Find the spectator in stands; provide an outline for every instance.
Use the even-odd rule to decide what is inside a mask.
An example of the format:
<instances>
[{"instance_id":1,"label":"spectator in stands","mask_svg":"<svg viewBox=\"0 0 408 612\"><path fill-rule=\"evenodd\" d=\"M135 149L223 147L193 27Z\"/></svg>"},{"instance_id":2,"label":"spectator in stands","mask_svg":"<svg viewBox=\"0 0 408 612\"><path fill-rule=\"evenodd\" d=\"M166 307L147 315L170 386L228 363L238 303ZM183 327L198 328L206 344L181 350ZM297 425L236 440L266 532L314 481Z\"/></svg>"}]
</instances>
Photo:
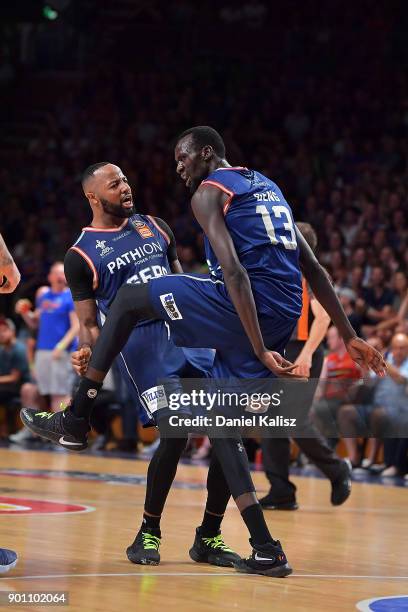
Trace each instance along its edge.
<instances>
[{"instance_id":1,"label":"spectator in stands","mask_svg":"<svg viewBox=\"0 0 408 612\"><path fill-rule=\"evenodd\" d=\"M363 290L363 297L366 303L365 322L365 334L370 333L373 326L377 323L385 320L391 315L392 311L391 307L394 301L395 296L393 291L386 286L385 281L384 269L378 265L372 268L369 287Z\"/></svg>"},{"instance_id":2,"label":"spectator in stands","mask_svg":"<svg viewBox=\"0 0 408 612\"><path fill-rule=\"evenodd\" d=\"M350 357L336 327L331 326L327 333L327 341L329 352L325 358L318 386L312 408L312 415L318 427L323 434L331 438L337 438L337 415L339 410L342 405L348 402L350 390L354 383L361 378L361 370Z\"/></svg>"},{"instance_id":3,"label":"spectator in stands","mask_svg":"<svg viewBox=\"0 0 408 612\"><path fill-rule=\"evenodd\" d=\"M403 333L398 333L392 338L391 351L387 358L388 376L379 380L374 397L371 419L371 427L377 434L381 433L384 437L384 457L386 468L382 475L387 477L406 474L406 454L407 448L405 442L401 438L408 437L408 336ZM387 436L394 436L388 439Z\"/></svg>"},{"instance_id":4,"label":"spectator in stands","mask_svg":"<svg viewBox=\"0 0 408 612\"><path fill-rule=\"evenodd\" d=\"M0 404L10 408L12 403L19 400L21 386L30 379L29 372L29 368L24 345L16 340L15 325L11 319L0 319Z\"/></svg>"},{"instance_id":5,"label":"spectator in stands","mask_svg":"<svg viewBox=\"0 0 408 612\"><path fill-rule=\"evenodd\" d=\"M67 402L71 395L75 376L70 360L70 352L76 349L79 325L72 298L66 282L63 263L57 262L51 266L48 279L51 286L37 290L36 305L35 311L27 310L27 301L19 300L16 304L16 312L22 316L24 320L31 329L38 329L34 366L35 370L35 378L40 396L50 396L50 406L53 411L58 411L61 407L61 403Z\"/></svg>"},{"instance_id":6,"label":"spectator in stands","mask_svg":"<svg viewBox=\"0 0 408 612\"><path fill-rule=\"evenodd\" d=\"M337 290L337 292L339 298L350 322L358 335L361 329L362 317L356 304L356 294L352 289L348 288L341 288Z\"/></svg>"},{"instance_id":7,"label":"spectator in stands","mask_svg":"<svg viewBox=\"0 0 408 612\"><path fill-rule=\"evenodd\" d=\"M390 313L390 317L385 319L374 328L377 335L388 333L392 334L392 331L400 331L404 333L406 330L406 326L408 322L408 290L405 290L405 296L403 296L403 292L398 291L393 305L393 310L398 307L396 314ZM401 273L400 274L399 278L406 282L406 276Z\"/></svg>"},{"instance_id":8,"label":"spectator in stands","mask_svg":"<svg viewBox=\"0 0 408 612\"><path fill-rule=\"evenodd\" d=\"M373 409L373 405L376 386L379 380L374 374L368 373L368 378L360 380L360 384L355 385L351 393L349 398L351 402L340 406L337 417L340 432L344 440L352 466L357 468L361 466L366 469L370 468L375 462L381 444L377 438L371 438L370 452L368 457L365 458L361 456L361 450L358 444L358 437L371 437L372 433L370 424L370 420ZM379 337L373 336L366 341L382 353L384 353L385 346Z\"/></svg>"},{"instance_id":9,"label":"spectator in stands","mask_svg":"<svg viewBox=\"0 0 408 612\"><path fill-rule=\"evenodd\" d=\"M402 270L397 270L393 276L392 282L394 293L394 300L392 305L393 311L397 313L400 308L402 303L406 298L408 294L408 278L407 273Z\"/></svg>"}]
</instances>

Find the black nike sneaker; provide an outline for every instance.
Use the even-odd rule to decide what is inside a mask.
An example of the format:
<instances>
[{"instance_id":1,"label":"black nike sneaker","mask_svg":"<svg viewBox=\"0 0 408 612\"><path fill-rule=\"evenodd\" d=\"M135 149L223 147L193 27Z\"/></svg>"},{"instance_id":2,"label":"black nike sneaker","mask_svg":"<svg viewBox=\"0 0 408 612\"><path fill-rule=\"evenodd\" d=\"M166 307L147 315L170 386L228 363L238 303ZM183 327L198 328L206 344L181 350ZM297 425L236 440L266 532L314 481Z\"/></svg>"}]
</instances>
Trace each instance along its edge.
<instances>
[{"instance_id":1,"label":"black nike sneaker","mask_svg":"<svg viewBox=\"0 0 408 612\"><path fill-rule=\"evenodd\" d=\"M147 528L145 527L140 529L133 543L126 549L127 557L132 563L146 565L158 565L160 562L160 555L159 550L161 542L161 532L159 528Z\"/></svg>"},{"instance_id":2,"label":"black nike sneaker","mask_svg":"<svg viewBox=\"0 0 408 612\"><path fill-rule=\"evenodd\" d=\"M258 545L254 546L250 539L250 542L253 547L252 555L246 559L242 559L238 563L234 563L234 566L238 572L252 574L258 574L273 577L284 577L290 575L293 571L288 562L285 554L279 541L275 541L262 545Z\"/></svg>"},{"instance_id":3,"label":"black nike sneaker","mask_svg":"<svg viewBox=\"0 0 408 612\"><path fill-rule=\"evenodd\" d=\"M189 552L190 558L196 562L202 563L206 563L217 566L226 567L233 567L235 563L240 561L241 557L229 548L224 542L220 530L213 537L204 537L201 533L200 526L196 530L196 534L193 546Z\"/></svg>"},{"instance_id":4,"label":"black nike sneaker","mask_svg":"<svg viewBox=\"0 0 408 612\"><path fill-rule=\"evenodd\" d=\"M342 460L342 464L341 469L337 478L331 481L332 488L331 495L331 501L332 505L337 506L341 505L347 500L351 493L351 489L352 483L351 478L352 470L351 463L347 460Z\"/></svg>"},{"instance_id":5,"label":"black nike sneaker","mask_svg":"<svg viewBox=\"0 0 408 612\"><path fill-rule=\"evenodd\" d=\"M30 431L67 449L73 451L82 451L88 447L87 433L91 430L87 419L75 417L69 409L64 410L56 413L50 412L41 412L35 409L23 408L20 412L20 417L23 423Z\"/></svg>"},{"instance_id":6,"label":"black nike sneaker","mask_svg":"<svg viewBox=\"0 0 408 612\"><path fill-rule=\"evenodd\" d=\"M295 495L291 494L284 497L278 497L271 492L269 493L258 501L263 509L274 510L297 510L298 506Z\"/></svg>"}]
</instances>

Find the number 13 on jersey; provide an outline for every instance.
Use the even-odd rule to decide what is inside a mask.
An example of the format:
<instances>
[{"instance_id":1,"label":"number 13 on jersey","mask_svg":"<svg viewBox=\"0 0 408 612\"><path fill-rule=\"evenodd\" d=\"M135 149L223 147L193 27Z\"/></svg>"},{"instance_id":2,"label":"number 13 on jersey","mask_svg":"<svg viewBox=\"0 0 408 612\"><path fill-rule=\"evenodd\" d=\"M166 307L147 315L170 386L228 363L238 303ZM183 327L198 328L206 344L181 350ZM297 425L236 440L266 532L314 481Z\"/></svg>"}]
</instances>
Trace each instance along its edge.
<instances>
[{"instance_id":1,"label":"number 13 on jersey","mask_svg":"<svg viewBox=\"0 0 408 612\"><path fill-rule=\"evenodd\" d=\"M285 221L279 223L280 227L275 229L271 215L265 204L256 206L256 213L261 214L266 231L271 243L275 245L282 243L286 249L295 250L297 246L296 236L294 226L290 215L287 209L281 205L276 205L271 207L273 215L278 220L284 217ZM290 233L290 238L288 238L284 235L276 235L277 230L283 229Z\"/></svg>"}]
</instances>

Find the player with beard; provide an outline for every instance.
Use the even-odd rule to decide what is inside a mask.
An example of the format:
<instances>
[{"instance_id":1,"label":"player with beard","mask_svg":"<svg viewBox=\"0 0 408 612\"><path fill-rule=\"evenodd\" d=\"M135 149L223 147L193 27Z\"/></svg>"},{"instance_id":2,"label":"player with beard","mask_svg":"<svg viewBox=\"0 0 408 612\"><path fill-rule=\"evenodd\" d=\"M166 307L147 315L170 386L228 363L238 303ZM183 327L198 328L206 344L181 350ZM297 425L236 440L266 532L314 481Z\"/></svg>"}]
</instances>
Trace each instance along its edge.
<instances>
[{"instance_id":1,"label":"player with beard","mask_svg":"<svg viewBox=\"0 0 408 612\"><path fill-rule=\"evenodd\" d=\"M67 253L64 262L66 275L80 323L80 348L72 355L72 362L78 374L84 375L94 346L111 303L120 287L127 283L138 284L169 273L183 271L177 256L175 238L169 226L160 219L135 212L131 187L120 168L107 161L91 166L85 170L82 181L83 191L89 202L93 215L90 226L83 228L81 235ZM165 389L157 380L168 379L166 390L179 388L180 377L205 377L213 364L213 352L209 350L186 350L176 347L168 337L168 332L164 322L147 320L133 327L129 338L117 359L117 363L135 405L139 407L139 417L142 424L158 423L166 412ZM142 525L133 543L127 550L129 560L136 563L157 565L160 560L159 548L161 541L160 520L167 496L175 476L179 459L186 445L187 438L171 439L162 438L150 462L147 475L145 504ZM208 496L202 524L196 531L196 537L190 555L194 560L229 567L239 558L223 541L220 531L220 526L230 495L221 467L214 454L208 473ZM79 451L84 447L67 436L60 436L59 445Z\"/></svg>"},{"instance_id":2,"label":"player with beard","mask_svg":"<svg viewBox=\"0 0 408 612\"><path fill-rule=\"evenodd\" d=\"M47 438L66 434L85 445L93 401L113 360L125 343L134 325L147 317L155 317L167 321L177 346L210 347L217 349L212 375L217 378L249 378L260 379L278 376L293 377L294 366L280 356L290 338L301 311L301 275L300 266L316 297L329 314L342 335L353 360L372 368L379 375L385 374L385 364L381 355L356 335L347 318L325 273L295 226L291 210L278 186L259 172L242 167L231 167L225 157L225 145L220 135L209 126L199 126L186 131L178 138L175 150L177 171L192 192L192 209L203 230L210 276L191 274L176 274L154 279L144 285L122 287L114 301L94 349L86 376L82 380L66 419L37 417L34 410L22 410L22 419L29 428ZM213 448L219 459L232 494L251 535L252 556L235 564L239 571L276 577L290 574L291 570L280 542L272 539L255 493L248 464L232 439L214 440Z\"/></svg>"}]
</instances>

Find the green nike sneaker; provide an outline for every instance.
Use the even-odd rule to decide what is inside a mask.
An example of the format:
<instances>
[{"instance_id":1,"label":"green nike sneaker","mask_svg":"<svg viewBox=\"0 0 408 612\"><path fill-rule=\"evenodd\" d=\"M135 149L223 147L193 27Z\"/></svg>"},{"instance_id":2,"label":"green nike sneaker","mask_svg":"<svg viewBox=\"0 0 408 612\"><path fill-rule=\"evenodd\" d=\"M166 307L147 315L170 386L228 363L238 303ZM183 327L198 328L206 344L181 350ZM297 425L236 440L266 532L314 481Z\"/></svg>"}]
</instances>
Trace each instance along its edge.
<instances>
[{"instance_id":1,"label":"green nike sneaker","mask_svg":"<svg viewBox=\"0 0 408 612\"><path fill-rule=\"evenodd\" d=\"M68 407L57 413L41 411L36 409L24 408L20 410L20 417L23 423L30 431L63 447L71 451L82 451L88 447L87 433L91 430L88 421L84 418L77 418Z\"/></svg>"},{"instance_id":2,"label":"green nike sneaker","mask_svg":"<svg viewBox=\"0 0 408 612\"><path fill-rule=\"evenodd\" d=\"M195 540L192 548L190 549L189 554L192 560L201 563L206 563L217 566L226 567L234 567L234 564L240 561L241 557L233 551L225 544L220 531L218 531L213 537L203 537L200 526L196 530Z\"/></svg>"},{"instance_id":3,"label":"green nike sneaker","mask_svg":"<svg viewBox=\"0 0 408 612\"><path fill-rule=\"evenodd\" d=\"M160 555L159 550L161 542L161 533L159 528L150 528L142 527L139 531L133 543L126 549L127 557L132 563L146 565L158 565L160 562Z\"/></svg>"}]
</instances>

